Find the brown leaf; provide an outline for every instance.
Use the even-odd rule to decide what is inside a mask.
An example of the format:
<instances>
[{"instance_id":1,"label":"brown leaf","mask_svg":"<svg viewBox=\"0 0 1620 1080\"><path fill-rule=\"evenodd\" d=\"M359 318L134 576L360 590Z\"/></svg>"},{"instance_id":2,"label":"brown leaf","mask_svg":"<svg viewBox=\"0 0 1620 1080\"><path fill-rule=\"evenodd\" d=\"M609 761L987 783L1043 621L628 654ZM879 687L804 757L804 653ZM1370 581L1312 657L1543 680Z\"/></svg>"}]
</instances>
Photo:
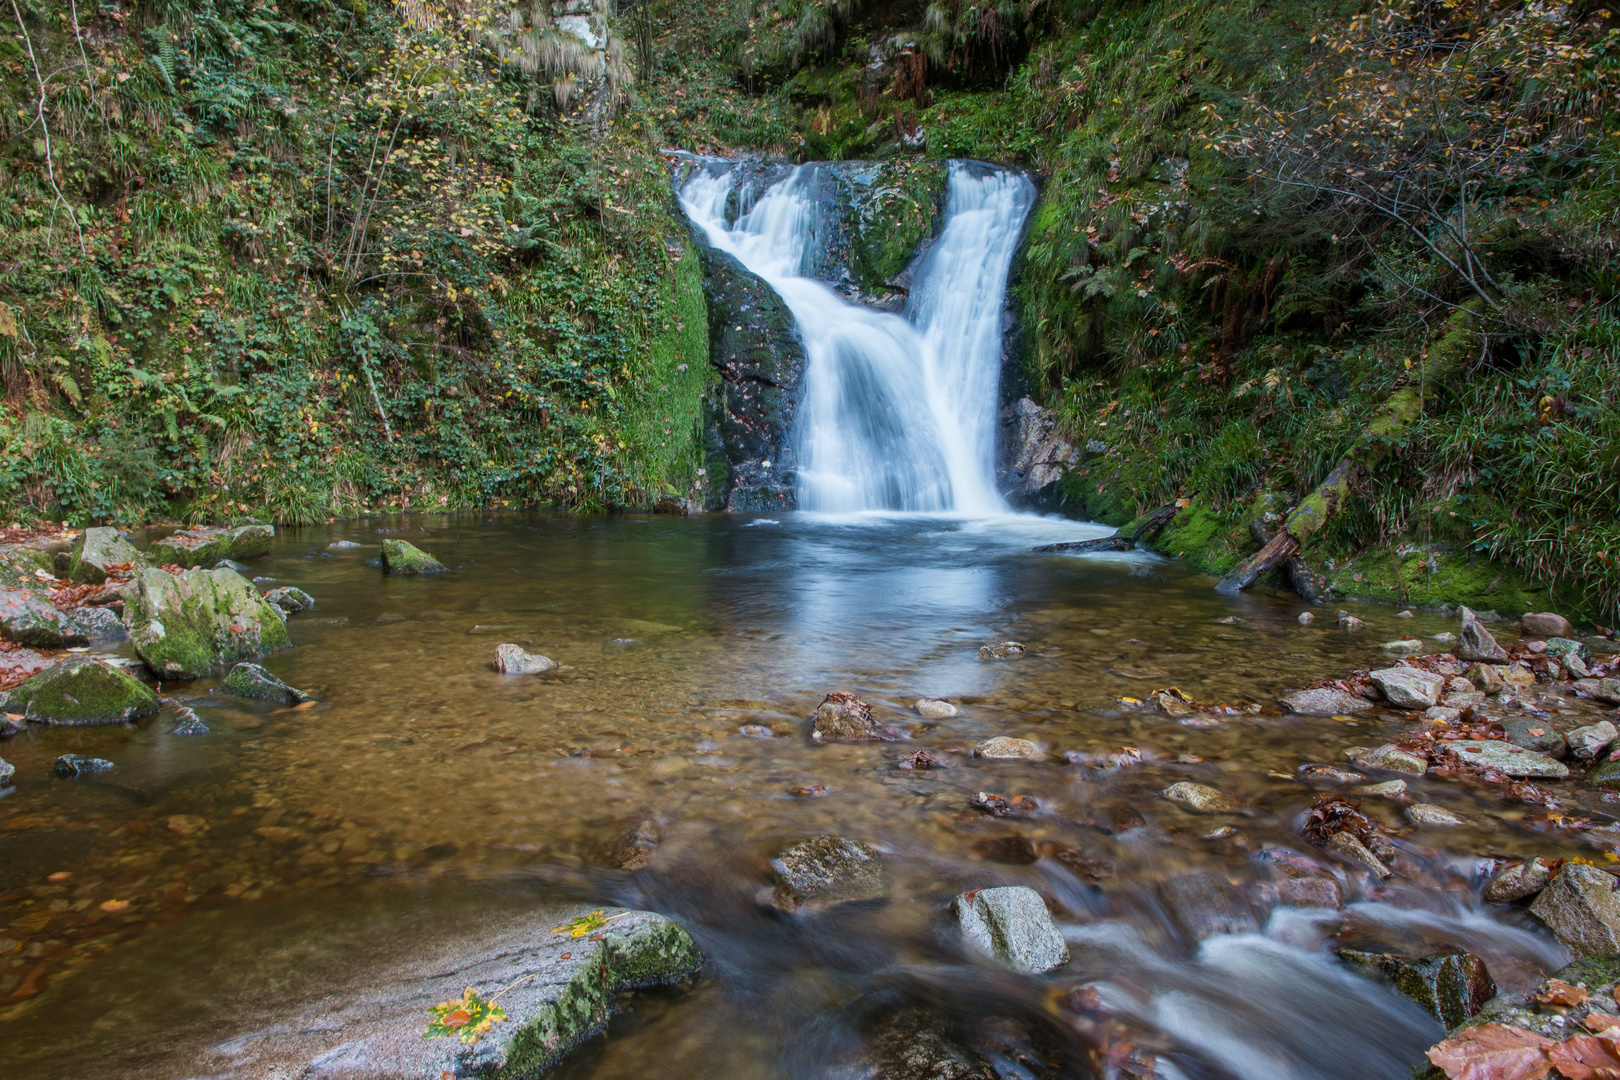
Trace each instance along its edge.
<instances>
[{"instance_id":1,"label":"brown leaf","mask_svg":"<svg viewBox=\"0 0 1620 1080\"><path fill-rule=\"evenodd\" d=\"M1548 1050L1548 1059L1567 1080L1620 1080L1620 1042L1613 1038L1597 1035L1576 1035Z\"/></svg>"},{"instance_id":2,"label":"brown leaf","mask_svg":"<svg viewBox=\"0 0 1620 1080\"><path fill-rule=\"evenodd\" d=\"M1590 994L1586 988L1573 985L1555 978L1549 978L1545 985L1545 989L1532 995L1534 1000L1544 1006L1572 1007L1584 1004Z\"/></svg>"},{"instance_id":3,"label":"brown leaf","mask_svg":"<svg viewBox=\"0 0 1620 1080\"><path fill-rule=\"evenodd\" d=\"M1603 1032L1616 1027L1620 1027L1620 1017L1595 1010L1588 1013L1582 1022L1594 1033Z\"/></svg>"},{"instance_id":4,"label":"brown leaf","mask_svg":"<svg viewBox=\"0 0 1620 1080\"><path fill-rule=\"evenodd\" d=\"M451 1011L443 1017L441 1023L446 1027L454 1028L466 1025L472 1020L471 1013L463 1008Z\"/></svg>"},{"instance_id":5,"label":"brown leaf","mask_svg":"<svg viewBox=\"0 0 1620 1080\"><path fill-rule=\"evenodd\" d=\"M1428 1051L1427 1056L1451 1080L1545 1080L1553 1066L1547 1051L1557 1043L1532 1032L1501 1024L1488 1024L1466 1030L1454 1039L1447 1039Z\"/></svg>"}]
</instances>

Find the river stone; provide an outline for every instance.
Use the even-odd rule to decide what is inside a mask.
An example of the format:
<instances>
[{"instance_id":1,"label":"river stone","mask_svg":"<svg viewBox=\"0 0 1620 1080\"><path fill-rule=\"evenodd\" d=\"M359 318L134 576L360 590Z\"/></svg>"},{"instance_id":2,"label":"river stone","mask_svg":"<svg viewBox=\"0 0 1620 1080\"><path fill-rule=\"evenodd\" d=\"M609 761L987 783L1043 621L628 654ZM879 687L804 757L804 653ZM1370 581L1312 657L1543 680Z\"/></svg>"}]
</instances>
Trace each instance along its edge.
<instances>
[{"instance_id":1,"label":"river stone","mask_svg":"<svg viewBox=\"0 0 1620 1080\"><path fill-rule=\"evenodd\" d=\"M1573 636L1574 628L1568 619L1556 613L1544 612L1542 613L1526 613L1519 621L1519 629L1525 637L1544 638L1568 638Z\"/></svg>"},{"instance_id":2,"label":"river stone","mask_svg":"<svg viewBox=\"0 0 1620 1080\"><path fill-rule=\"evenodd\" d=\"M218 692L247 698L276 701L288 705L296 705L314 700L312 696L287 684L257 664L244 662L235 665L217 688Z\"/></svg>"},{"instance_id":3,"label":"river stone","mask_svg":"<svg viewBox=\"0 0 1620 1080\"><path fill-rule=\"evenodd\" d=\"M383 542L381 549L381 560L385 573L408 575L445 572L446 567L431 555L403 540L391 539Z\"/></svg>"},{"instance_id":4,"label":"river stone","mask_svg":"<svg viewBox=\"0 0 1620 1080\"><path fill-rule=\"evenodd\" d=\"M1555 758L1563 757L1568 750L1568 745L1563 735L1554 729L1544 720L1520 717L1502 720L1502 726L1508 741L1516 746Z\"/></svg>"},{"instance_id":5,"label":"river stone","mask_svg":"<svg viewBox=\"0 0 1620 1080\"><path fill-rule=\"evenodd\" d=\"M186 567L212 567L221 559L243 559L260 557L270 552L274 535L274 526L262 524L248 524L229 528L204 527L180 530L149 545L147 556L153 563Z\"/></svg>"},{"instance_id":6,"label":"river stone","mask_svg":"<svg viewBox=\"0 0 1620 1080\"><path fill-rule=\"evenodd\" d=\"M1620 732L1612 722L1604 720L1572 730L1566 736L1569 747L1576 758L1585 761L1594 761L1620 737Z\"/></svg>"},{"instance_id":7,"label":"river stone","mask_svg":"<svg viewBox=\"0 0 1620 1080\"><path fill-rule=\"evenodd\" d=\"M1354 789L1355 794L1389 798L1399 798L1405 796L1407 789L1407 781L1397 779L1379 783L1360 786Z\"/></svg>"},{"instance_id":8,"label":"river stone","mask_svg":"<svg viewBox=\"0 0 1620 1080\"><path fill-rule=\"evenodd\" d=\"M973 950L1016 970L1037 974L1052 970L1069 962L1069 953L1064 938L1054 923L1040 894L1024 885L973 890L957 897L952 907L966 943Z\"/></svg>"},{"instance_id":9,"label":"river stone","mask_svg":"<svg viewBox=\"0 0 1620 1080\"><path fill-rule=\"evenodd\" d=\"M1234 797L1213 787L1188 781L1183 781L1172 785L1164 791L1164 797L1188 810L1198 813L1230 813L1241 809L1242 803Z\"/></svg>"},{"instance_id":10,"label":"river stone","mask_svg":"<svg viewBox=\"0 0 1620 1080\"><path fill-rule=\"evenodd\" d=\"M89 638L67 613L61 612L48 601L34 593L23 589L0 589L0 636L21 645L35 648L58 649L89 644Z\"/></svg>"},{"instance_id":11,"label":"river stone","mask_svg":"<svg viewBox=\"0 0 1620 1080\"><path fill-rule=\"evenodd\" d=\"M1322 764L1308 764L1299 767L1297 774L1301 780L1324 782L1338 784L1358 784L1366 778L1362 775L1334 765Z\"/></svg>"},{"instance_id":12,"label":"river stone","mask_svg":"<svg viewBox=\"0 0 1620 1080\"><path fill-rule=\"evenodd\" d=\"M1542 754L1520 748L1501 740L1460 740L1446 744L1463 762L1498 769L1509 776L1563 779L1568 777L1569 769L1560 762Z\"/></svg>"},{"instance_id":13,"label":"river stone","mask_svg":"<svg viewBox=\"0 0 1620 1080\"><path fill-rule=\"evenodd\" d=\"M981 661L994 660L1017 659L1025 656L1026 650L1024 645L1018 642L1006 641L992 643L981 646L978 651L978 657Z\"/></svg>"},{"instance_id":14,"label":"river stone","mask_svg":"<svg viewBox=\"0 0 1620 1080\"><path fill-rule=\"evenodd\" d=\"M283 586L264 593L264 600L290 614L311 610L315 605L314 599L306 591L290 586Z\"/></svg>"},{"instance_id":15,"label":"river stone","mask_svg":"<svg viewBox=\"0 0 1620 1080\"><path fill-rule=\"evenodd\" d=\"M939 1016L928 1009L908 1009L887 1018L869 1033L858 1057L849 1070L825 1074L851 1080L998 1080L999 1073L981 1054L952 1040Z\"/></svg>"},{"instance_id":16,"label":"river stone","mask_svg":"<svg viewBox=\"0 0 1620 1080\"><path fill-rule=\"evenodd\" d=\"M1371 672L1370 677L1390 703L1400 708L1413 709L1426 709L1437 704L1445 683L1445 677L1409 667L1392 667Z\"/></svg>"},{"instance_id":17,"label":"river stone","mask_svg":"<svg viewBox=\"0 0 1620 1080\"><path fill-rule=\"evenodd\" d=\"M1537 856L1527 861L1510 865L1497 873L1485 886L1482 896L1485 901L1493 903L1510 903L1528 898L1542 891L1551 880L1552 871L1548 863Z\"/></svg>"},{"instance_id":18,"label":"river stone","mask_svg":"<svg viewBox=\"0 0 1620 1080\"><path fill-rule=\"evenodd\" d=\"M1620 761L1612 760L1591 770L1584 778L1585 783L1590 786L1607 788L1613 790L1620 790Z\"/></svg>"},{"instance_id":19,"label":"river stone","mask_svg":"<svg viewBox=\"0 0 1620 1080\"><path fill-rule=\"evenodd\" d=\"M1590 660L1590 653L1586 646L1579 641L1564 637L1554 637L1546 640L1546 655L1565 660L1569 658L1576 657L1583 661Z\"/></svg>"},{"instance_id":20,"label":"river stone","mask_svg":"<svg viewBox=\"0 0 1620 1080\"><path fill-rule=\"evenodd\" d=\"M819 740L866 741L893 741L898 737L895 732L879 724L873 719L869 705L852 693L845 691L836 691L828 694L818 706L812 718L812 738Z\"/></svg>"},{"instance_id":21,"label":"river stone","mask_svg":"<svg viewBox=\"0 0 1620 1080\"><path fill-rule=\"evenodd\" d=\"M950 702L940 699L922 698L915 701L914 708L917 713L925 718L935 720L953 718L960 714L958 707Z\"/></svg>"},{"instance_id":22,"label":"river stone","mask_svg":"<svg viewBox=\"0 0 1620 1080\"><path fill-rule=\"evenodd\" d=\"M1421 639L1409 638L1390 640L1380 644L1379 648L1386 651L1415 653L1421 651L1424 647Z\"/></svg>"},{"instance_id":23,"label":"river stone","mask_svg":"<svg viewBox=\"0 0 1620 1080\"><path fill-rule=\"evenodd\" d=\"M1398 991L1416 1003L1449 1028L1457 1026L1477 1014L1496 993L1496 987L1483 961L1475 955L1459 951L1439 953L1415 959L1394 954L1377 954L1339 948L1337 956L1356 967L1386 977Z\"/></svg>"},{"instance_id":24,"label":"river stone","mask_svg":"<svg viewBox=\"0 0 1620 1080\"><path fill-rule=\"evenodd\" d=\"M1591 671L1586 662L1579 653L1572 652L1562 657L1561 662L1564 669L1572 679L1582 679L1587 678L1591 675Z\"/></svg>"},{"instance_id":25,"label":"river stone","mask_svg":"<svg viewBox=\"0 0 1620 1080\"><path fill-rule=\"evenodd\" d=\"M129 640L128 630L116 613L106 607L84 606L74 610L71 614L72 623L86 635L92 643L103 644L116 643Z\"/></svg>"},{"instance_id":26,"label":"river stone","mask_svg":"<svg viewBox=\"0 0 1620 1080\"><path fill-rule=\"evenodd\" d=\"M1473 685L1486 694L1499 693L1505 685L1499 670L1491 664L1485 663L1475 663L1467 670L1466 677Z\"/></svg>"},{"instance_id":27,"label":"river stone","mask_svg":"<svg viewBox=\"0 0 1620 1080\"><path fill-rule=\"evenodd\" d=\"M68 779L109 771L115 767L114 763L105 759L86 757L74 754L65 754L57 758L53 766L53 773L57 778Z\"/></svg>"},{"instance_id":28,"label":"river stone","mask_svg":"<svg viewBox=\"0 0 1620 1080\"><path fill-rule=\"evenodd\" d=\"M494 666L499 673L513 675L542 674L560 667L558 663L542 655L529 653L515 644L503 643L497 645Z\"/></svg>"},{"instance_id":29,"label":"river stone","mask_svg":"<svg viewBox=\"0 0 1620 1080\"><path fill-rule=\"evenodd\" d=\"M1455 655L1461 659L1471 661L1504 661L1508 659L1508 653L1480 623L1474 612L1465 606L1460 609L1461 629Z\"/></svg>"},{"instance_id":30,"label":"river stone","mask_svg":"<svg viewBox=\"0 0 1620 1080\"><path fill-rule=\"evenodd\" d=\"M1596 686L1590 691L1593 697L1606 703L1620 705L1620 678L1607 677L1596 681Z\"/></svg>"},{"instance_id":31,"label":"river stone","mask_svg":"<svg viewBox=\"0 0 1620 1080\"><path fill-rule=\"evenodd\" d=\"M1444 699L1444 705L1460 710L1467 708L1478 708L1484 706L1487 696L1482 692L1475 690L1471 687L1467 690L1448 690Z\"/></svg>"},{"instance_id":32,"label":"river stone","mask_svg":"<svg viewBox=\"0 0 1620 1080\"><path fill-rule=\"evenodd\" d=\"M1407 806L1403 813L1414 825L1450 827L1465 826L1475 824L1470 819L1441 806L1433 804L1417 803Z\"/></svg>"},{"instance_id":33,"label":"river stone","mask_svg":"<svg viewBox=\"0 0 1620 1080\"><path fill-rule=\"evenodd\" d=\"M1363 844L1358 838L1348 831L1340 831L1329 836L1326 843L1327 849L1345 859L1358 864L1381 878L1387 878L1392 874L1386 865Z\"/></svg>"},{"instance_id":34,"label":"river stone","mask_svg":"<svg viewBox=\"0 0 1620 1080\"><path fill-rule=\"evenodd\" d=\"M261 597L248 580L228 569L191 569L175 575L152 567L137 577L135 597L126 607L125 616L137 654L162 679L193 679L222 665L291 645L281 613Z\"/></svg>"},{"instance_id":35,"label":"river stone","mask_svg":"<svg viewBox=\"0 0 1620 1080\"><path fill-rule=\"evenodd\" d=\"M1353 714L1368 711L1374 708L1374 703L1361 696L1329 688L1318 688L1293 692L1279 699L1281 705L1288 712L1302 715L1325 716Z\"/></svg>"},{"instance_id":36,"label":"river stone","mask_svg":"<svg viewBox=\"0 0 1620 1080\"><path fill-rule=\"evenodd\" d=\"M154 689L116 667L94 657L76 654L56 663L8 691L0 694L0 712L22 713L32 722L56 726L69 726L120 723L155 713L160 705Z\"/></svg>"},{"instance_id":37,"label":"river stone","mask_svg":"<svg viewBox=\"0 0 1620 1080\"><path fill-rule=\"evenodd\" d=\"M1590 956L1620 953L1620 897L1615 896L1616 882L1613 876L1594 867L1566 861L1530 907L1530 912L1548 926L1568 948L1578 956Z\"/></svg>"},{"instance_id":38,"label":"river stone","mask_svg":"<svg viewBox=\"0 0 1620 1080\"><path fill-rule=\"evenodd\" d=\"M1006 737L995 737L979 744L972 749L973 756L993 760L1044 760L1045 752L1038 744L1025 739Z\"/></svg>"},{"instance_id":39,"label":"river stone","mask_svg":"<svg viewBox=\"0 0 1620 1080\"><path fill-rule=\"evenodd\" d=\"M210 733L210 727L189 707L181 706L176 709L175 714L176 724L172 729L170 733L174 735L187 736L196 736Z\"/></svg>"},{"instance_id":40,"label":"river stone","mask_svg":"<svg viewBox=\"0 0 1620 1080\"><path fill-rule=\"evenodd\" d=\"M1197 941L1221 934L1253 933L1259 931L1259 925L1247 902L1225 877L1209 872L1197 872L1171 877L1160 884L1159 891L1165 906L1173 915L1188 936Z\"/></svg>"},{"instance_id":41,"label":"river stone","mask_svg":"<svg viewBox=\"0 0 1620 1080\"><path fill-rule=\"evenodd\" d=\"M0 759L0 789L11 787L15 773L15 767L3 759Z\"/></svg>"},{"instance_id":42,"label":"river stone","mask_svg":"<svg viewBox=\"0 0 1620 1080\"><path fill-rule=\"evenodd\" d=\"M779 880L768 901L783 912L816 911L840 904L884 899L888 893L879 852L869 845L838 836L824 835L806 840L786 850L770 863Z\"/></svg>"},{"instance_id":43,"label":"river stone","mask_svg":"<svg viewBox=\"0 0 1620 1080\"><path fill-rule=\"evenodd\" d=\"M69 555L66 573L72 581L88 584L99 584L105 582L112 567L129 564L135 569L141 569L148 565L148 559L116 529L109 527L92 527L84 530L75 541Z\"/></svg>"},{"instance_id":44,"label":"river stone","mask_svg":"<svg viewBox=\"0 0 1620 1080\"><path fill-rule=\"evenodd\" d=\"M1278 884L1278 904L1289 907L1338 909L1342 903L1342 894L1338 882L1328 877L1303 877L1286 879Z\"/></svg>"},{"instance_id":45,"label":"river stone","mask_svg":"<svg viewBox=\"0 0 1620 1080\"><path fill-rule=\"evenodd\" d=\"M1360 751L1351 758L1352 762L1361 768L1395 772L1416 776L1424 776L1428 768L1428 761L1421 756L1399 748L1393 744L1384 744L1374 748Z\"/></svg>"}]
</instances>

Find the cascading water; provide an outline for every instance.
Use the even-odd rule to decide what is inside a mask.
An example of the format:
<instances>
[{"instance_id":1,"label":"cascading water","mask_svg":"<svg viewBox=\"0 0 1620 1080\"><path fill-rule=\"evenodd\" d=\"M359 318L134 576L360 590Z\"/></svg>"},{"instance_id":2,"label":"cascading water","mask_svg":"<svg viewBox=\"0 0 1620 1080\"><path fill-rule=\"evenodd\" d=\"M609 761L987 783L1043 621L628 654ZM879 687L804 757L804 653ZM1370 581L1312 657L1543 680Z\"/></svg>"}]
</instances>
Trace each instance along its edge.
<instances>
[{"instance_id":1,"label":"cascading water","mask_svg":"<svg viewBox=\"0 0 1620 1080\"><path fill-rule=\"evenodd\" d=\"M804 394L792 438L797 460L799 503L813 511L907 510L986 516L1006 511L994 481L995 419L1007 275L1035 190L1024 175L975 163L951 162L945 228L912 274L915 283L902 316L851 304L826 285L802 274L817 222L816 166L801 165L728 224L726 210L740 174L730 167L699 170L681 190L682 206L715 247L731 254L775 289L795 316L807 354Z\"/></svg>"}]
</instances>

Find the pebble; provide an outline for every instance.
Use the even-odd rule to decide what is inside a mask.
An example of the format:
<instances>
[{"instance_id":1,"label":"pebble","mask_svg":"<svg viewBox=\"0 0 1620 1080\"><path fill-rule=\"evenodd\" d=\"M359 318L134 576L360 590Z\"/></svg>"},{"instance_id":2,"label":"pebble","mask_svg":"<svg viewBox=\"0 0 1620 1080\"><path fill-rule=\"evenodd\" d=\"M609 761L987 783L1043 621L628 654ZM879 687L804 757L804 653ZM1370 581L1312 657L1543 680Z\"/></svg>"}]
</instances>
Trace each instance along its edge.
<instances>
[{"instance_id":1,"label":"pebble","mask_svg":"<svg viewBox=\"0 0 1620 1080\"><path fill-rule=\"evenodd\" d=\"M925 718L935 720L952 718L959 715L959 708L951 702L942 699L926 698L920 698L914 704L914 708L917 713Z\"/></svg>"}]
</instances>

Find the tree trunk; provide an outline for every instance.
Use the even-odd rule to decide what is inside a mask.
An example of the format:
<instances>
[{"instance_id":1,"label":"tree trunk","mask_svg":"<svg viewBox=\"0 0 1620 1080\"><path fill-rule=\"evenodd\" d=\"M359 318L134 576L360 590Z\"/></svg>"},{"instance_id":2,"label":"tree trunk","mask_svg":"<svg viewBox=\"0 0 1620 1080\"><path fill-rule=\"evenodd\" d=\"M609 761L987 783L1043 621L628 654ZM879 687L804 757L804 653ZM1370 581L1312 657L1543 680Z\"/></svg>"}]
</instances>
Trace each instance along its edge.
<instances>
[{"instance_id":1,"label":"tree trunk","mask_svg":"<svg viewBox=\"0 0 1620 1080\"><path fill-rule=\"evenodd\" d=\"M1064 542L1040 546L1033 549L1037 553L1066 552L1128 551L1157 534L1173 519L1183 506L1177 501L1139 516L1111 536L1082 541Z\"/></svg>"}]
</instances>

